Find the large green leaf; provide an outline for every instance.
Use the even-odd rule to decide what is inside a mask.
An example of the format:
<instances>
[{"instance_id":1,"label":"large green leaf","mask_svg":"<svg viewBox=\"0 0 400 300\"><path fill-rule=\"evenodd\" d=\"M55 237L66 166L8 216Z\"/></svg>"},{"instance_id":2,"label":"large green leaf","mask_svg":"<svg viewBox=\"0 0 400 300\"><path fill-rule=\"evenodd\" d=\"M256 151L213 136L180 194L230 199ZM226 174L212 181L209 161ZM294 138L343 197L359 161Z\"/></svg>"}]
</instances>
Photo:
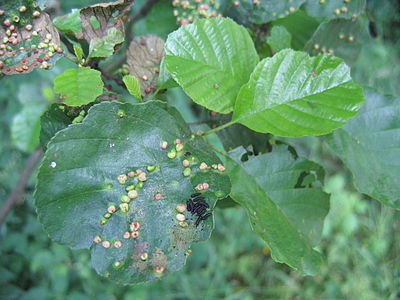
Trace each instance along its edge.
<instances>
[{"instance_id":1,"label":"large green leaf","mask_svg":"<svg viewBox=\"0 0 400 300\"><path fill-rule=\"evenodd\" d=\"M328 144L331 148L344 162L348 168L352 171L356 187L359 191L368 195L376 199L389 206L400 209L400 101L399 97L395 98L381 95L369 89L366 93L366 103L357 116L341 129L326 137Z\"/></svg>"},{"instance_id":2,"label":"large green leaf","mask_svg":"<svg viewBox=\"0 0 400 300\"><path fill-rule=\"evenodd\" d=\"M241 86L248 81L250 75L259 59L249 34L246 29L229 19L220 18L198 20L192 24L184 26L169 35L165 47L166 52L165 65L173 78L195 102L217 112L226 113L232 111L237 94Z\"/></svg>"},{"instance_id":3,"label":"large green leaf","mask_svg":"<svg viewBox=\"0 0 400 300\"><path fill-rule=\"evenodd\" d=\"M267 42L275 52L278 52L284 49L292 47L291 46L291 39L292 39L291 35L284 26L273 26L271 30L270 35L267 39Z\"/></svg>"},{"instance_id":4,"label":"large green leaf","mask_svg":"<svg viewBox=\"0 0 400 300\"><path fill-rule=\"evenodd\" d=\"M267 132L282 136L290 136L319 135L328 133L342 126L357 113L363 101L363 89L351 80L349 67L340 59L329 55L321 55L314 57L309 57L306 53L289 50L283 50L271 58L267 58L260 62L252 74L249 82L240 90L235 107L233 118L234 122L239 122L258 132Z\"/></svg>"},{"instance_id":5,"label":"large green leaf","mask_svg":"<svg viewBox=\"0 0 400 300\"><path fill-rule=\"evenodd\" d=\"M233 157L228 159L227 166L232 183L232 190L230 196L247 210L254 231L264 239L271 250L272 256L276 261L284 263L306 274L314 274L318 271L321 261L321 254L313 249L319 241L324 219L329 209L329 196L319 187L323 179L321 168L313 162L300 158L295 160L292 155L284 146L276 147L272 152L253 157L251 155L248 161L242 162L243 149L238 148L228 153Z\"/></svg>"},{"instance_id":6,"label":"large green leaf","mask_svg":"<svg viewBox=\"0 0 400 300\"><path fill-rule=\"evenodd\" d=\"M323 19L327 19L344 18L348 19L357 17L365 10L366 0L351 0L347 1L341 0L307 0L304 6L305 11L310 15L322 20Z\"/></svg>"},{"instance_id":7,"label":"large green leaf","mask_svg":"<svg viewBox=\"0 0 400 300\"><path fill-rule=\"evenodd\" d=\"M207 182L210 188L201 192L212 210L217 200L226 197L230 190L230 178L221 171L212 168L200 171L199 166L202 161L210 166L221 162L200 137L191 135L190 131L176 110L160 102L148 102L134 105L115 102L103 102L92 107L82 123L71 125L57 134L50 142L38 175L38 181L35 196L35 202L40 220L51 238L74 248L92 248L92 264L98 273L122 283L135 283L156 279L164 274L180 269L185 263L187 251L192 242L204 240L209 237L213 228L213 218L202 221L197 228L194 224L197 218L185 211L186 222L180 224L176 218L176 205L185 203L192 193L197 192L198 185ZM128 189L134 187L139 195L124 206L120 199L126 198ZM138 169L148 176L141 189L137 175L130 177L129 172L133 171L138 174ZM138 238L123 237L126 232L130 233L139 232ZM140 222L139 231L130 228L131 222ZM117 211L106 216L107 211L113 204ZM122 174L128 174L126 183L118 177ZM190 166L184 168L182 160L189 160ZM168 141L167 149L162 149L163 141ZM101 239L106 244L94 242L94 238ZM147 253L148 259L141 258L142 253ZM180 139L180 146L175 146L176 139Z\"/></svg>"},{"instance_id":8,"label":"large green leaf","mask_svg":"<svg viewBox=\"0 0 400 300\"><path fill-rule=\"evenodd\" d=\"M97 96L102 95L104 83L101 78L101 73L88 67L81 67L83 68L72 69L68 69L54 79L54 89L57 94L58 92L63 99L64 97L64 103L70 106L79 106L87 104L95 100Z\"/></svg>"}]
</instances>

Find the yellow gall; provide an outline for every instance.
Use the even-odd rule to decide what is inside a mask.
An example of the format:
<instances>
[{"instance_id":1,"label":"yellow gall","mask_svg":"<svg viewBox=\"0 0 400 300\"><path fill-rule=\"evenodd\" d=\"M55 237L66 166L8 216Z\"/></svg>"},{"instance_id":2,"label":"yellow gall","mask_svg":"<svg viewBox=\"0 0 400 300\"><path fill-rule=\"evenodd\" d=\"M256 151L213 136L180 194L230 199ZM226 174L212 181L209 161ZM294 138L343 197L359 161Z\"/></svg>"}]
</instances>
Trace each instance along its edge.
<instances>
[{"instance_id":1,"label":"yellow gall","mask_svg":"<svg viewBox=\"0 0 400 300\"><path fill-rule=\"evenodd\" d=\"M354 41L354 37L353 36L349 36L348 40L349 42L353 42Z\"/></svg>"},{"instance_id":2,"label":"yellow gall","mask_svg":"<svg viewBox=\"0 0 400 300\"><path fill-rule=\"evenodd\" d=\"M117 179L120 184L125 184L127 180L127 176L126 174L122 174L118 176Z\"/></svg>"},{"instance_id":3,"label":"yellow gall","mask_svg":"<svg viewBox=\"0 0 400 300\"><path fill-rule=\"evenodd\" d=\"M125 232L123 236L123 238L128 239L130 238L130 233L129 232Z\"/></svg>"},{"instance_id":4,"label":"yellow gall","mask_svg":"<svg viewBox=\"0 0 400 300\"><path fill-rule=\"evenodd\" d=\"M127 196L131 199L137 198L138 196L138 192L135 190L130 190L127 195L129 195Z\"/></svg>"},{"instance_id":5,"label":"yellow gall","mask_svg":"<svg viewBox=\"0 0 400 300\"><path fill-rule=\"evenodd\" d=\"M184 167L188 167L190 164L189 160L185 160L187 159L183 160L182 164Z\"/></svg>"},{"instance_id":6,"label":"yellow gall","mask_svg":"<svg viewBox=\"0 0 400 300\"><path fill-rule=\"evenodd\" d=\"M42 14L38 11L34 11L32 14L33 17L38 17Z\"/></svg>"},{"instance_id":7,"label":"yellow gall","mask_svg":"<svg viewBox=\"0 0 400 300\"><path fill-rule=\"evenodd\" d=\"M116 211L116 207L113 205L112 205L108 207L107 211L110 213L114 213Z\"/></svg>"},{"instance_id":8,"label":"yellow gall","mask_svg":"<svg viewBox=\"0 0 400 300\"><path fill-rule=\"evenodd\" d=\"M118 240L114 242L114 247L117 248L121 248L122 246L122 242Z\"/></svg>"},{"instance_id":9,"label":"yellow gall","mask_svg":"<svg viewBox=\"0 0 400 300\"><path fill-rule=\"evenodd\" d=\"M334 12L334 14L339 15L340 15L341 12L340 9L335 9Z\"/></svg>"},{"instance_id":10,"label":"yellow gall","mask_svg":"<svg viewBox=\"0 0 400 300\"><path fill-rule=\"evenodd\" d=\"M154 269L154 271L158 274L162 274L165 268L162 266L156 266Z\"/></svg>"},{"instance_id":11,"label":"yellow gall","mask_svg":"<svg viewBox=\"0 0 400 300\"><path fill-rule=\"evenodd\" d=\"M102 241L101 237L97 235L97 236L94 237L93 241L96 243L100 243Z\"/></svg>"},{"instance_id":12,"label":"yellow gall","mask_svg":"<svg viewBox=\"0 0 400 300\"><path fill-rule=\"evenodd\" d=\"M140 173L138 177L139 181L142 181L143 182L147 180L147 176L146 173L142 172L143 173Z\"/></svg>"},{"instance_id":13,"label":"yellow gall","mask_svg":"<svg viewBox=\"0 0 400 300\"><path fill-rule=\"evenodd\" d=\"M203 182L203 189L205 190L209 189L209 185L206 181L204 184Z\"/></svg>"},{"instance_id":14,"label":"yellow gall","mask_svg":"<svg viewBox=\"0 0 400 300\"><path fill-rule=\"evenodd\" d=\"M176 210L181 213L184 213L182 212L186 211L186 205L184 204L179 204L176 206Z\"/></svg>"},{"instance_id":15,"label":"yellow gall","mask_svg":"<svg viewBox=\"0 0 400 300\"><path fill-rule=\"evenodd\" d=\"M137 238L139 236L139 232L138 231L134 231L134 233L133 231L131 235L132 237L133 238Z\"/></svg>"},{"instance_id":16,"label":"yellow gall","mask_svg":"<svg viewBox=\"0 0 400 300\"><path fill-rule=\"evenodd\" d=\"M144 261L148 259L148 254L145 252L144 252L140 255L140 259Z\"/></svg>"},{"instance_id":17,"label":"yellow gall","mask_svg":"<svg viewBox=\"0 0 400 300\"><path fill-rule=\"evenodd\" d=\"M342 6L341 9L341 11L345 13L348 12L348 8L346 6Z\"/></svg>"},{"instance_id":18,"label":"yellow gall","mask_svg":"<svg viewBox=\"0 0 400 300\"><path fill-rule=\"evenodd\" d=\"M168 145L168 142L164 141L161 143L161 148L164 149L166 149Z\"/></svg>"},{"instance_id":19,"label":"yellow gall","mask_svg":"<svg viewBox=\"0 0 400 300\"><path fill-rule=\"evenodd\" d=\"M204 170L208 168L207 164L204 162L202 162L199 167L201 169L199 170Z\"/></svg>"},{"instance_id":20,"label":"yellow gall","mask_svg":"<svg viewBox=\"0 0 400 300\"><path fill-rule=\"evenodd\" d=\"M184 214L180 213L178 213L177 215L176 213L176 218L178 221L182 221L186 220L186 218Z\"/></svg>"},{"instance_id":21,"label":"yellow gall","mask_svg":"<svg viewBox=\"0 0 400 300\"><path fill-rule=\"evenodd\" d=\"M108 241L104 241L103 240L102 245L104 248L109 248L111 245L112 244Z\"/></svg>"},{"instance_id":22,"label":"yellow gall","mask_svg":"<svg viewBox=\"0 0 400 300\"><path fill-rule=\"evenodd\" d=\"M132 222L130 226L131 231L138 231L140 227L140 223L138 222Z\"/></svg>"},{"instance_id":23,"label":"yellow gall","mask_svg":"<svg viewBox=\"0 0 400 300\"><path fill-rule=\"evenodd\" d=\"M183 144L177 144L175 147L176 151L180 152L181 151L182 151L184 147Z\"/></svg>"},{"instance_id":24,"label":"yellow gall","mask_svg":"<svg viewBox=\"0 0 400 300\"><path fill-rule=\"evenodd\" d=\"M188 223L184 222L185 221L181 221L178 223L180 227L181 226L183 228L184 228L188 227Z\"/></svg>"},{"instance_id":25,"label":"yellow gall","mask_svg":"<svg viewBox=\"0 0 400 300\"><path fill-rule=\"evenodd\" d=\"M129 207L128 203L121 203L119 206L122 212L127 212L129 211Z\"/></svg>"},{"instance_id":26,"label":"yellow gall","mask_svg":"<svg viewBox=\"0 0 400 300\"><path fill-rule=\"evenodd\" d=\"M27 9L26 6L22 6L18 8L20 9L19 10L21 13L26 12Z\"/></svg>"},{"instance_id":27,"label":"yellow gall","mask_svg":"<svg viewBox=\"0 0 400 300\"><path fill-rule=\"evenodd\" d=\"M224 172L225 171L225 167L221 164L218 164L217 167L219 171Z\"/></svg>"}]
</instances>

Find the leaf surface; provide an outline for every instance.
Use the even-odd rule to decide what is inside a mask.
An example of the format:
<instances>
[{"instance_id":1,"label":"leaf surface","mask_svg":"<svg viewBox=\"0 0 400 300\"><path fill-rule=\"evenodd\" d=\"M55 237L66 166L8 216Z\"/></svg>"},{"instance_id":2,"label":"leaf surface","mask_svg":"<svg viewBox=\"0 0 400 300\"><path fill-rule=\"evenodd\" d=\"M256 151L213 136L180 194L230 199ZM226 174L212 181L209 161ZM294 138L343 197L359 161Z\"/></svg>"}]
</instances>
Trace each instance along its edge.
<instances>
[{"instance_id":1,"label":"leaf surface","mask_svg":"<svg viewBox=\"0 0 400 300\"><path fill-rule=\"evenodd\" d=\"M280 52L271 58L267 58L261 61L252 74L249 82L241 89L236 102L233 121L241 123L258 132L266 132L282 136L290 136L319 135L328 133L342 126L351 118L356 115L363 102L363 89L351 80L350 69L342 60L330 55L320 55L316 57L310 57L305 53L287 49Z\"/></svg>"},{"instance_id":2,"label":"leaf surface","mask_svg":"<svg viewBox=\"0 0 400 300\"><path fill-rule=\"evenodd\" d=\"M272 152L256 156L249 156L248 161L242 162L243 148L238 148L228 153L233 157L228 159L227 169L231 178L232 186L231 197L247 210L253 230L264 239L270 249L274 260L284 263L306 274L316 274L322 261L320 253L313 249L319 241L324 219L329 209L329 197L320 187L323 177L321 169L317 164L302 158L294 159L291 153L284 146L274 148Z\"/></svg>"},{"instance_id":3,"label":"leaf surface","mask_svg":"<svg viewBox=\"0 0 400 300\"><path fill-rule=\"evenodd\" d=\"M183 26L169 35L165 46L166 56L164 60L167 69L173 78L195 102L217 112L228 113L232 111L237 94L241 86L248 81L250 75L259 59L253 43L247 30L230 19L223 18L199 19L192 24Z\"/></svg>"},{"instance_id":4,"label":"leaf surface","mask_svg":"<svg viewBox=\"0 0 400 300\"><path fill-rule=\"evenodd\" d=\"M190 196L197 191L196 187L206 181L210 188L201 191L211 212L217 200L225 198L230 192L230 178L222 172L212 169L199 171L200 161L210 165L219 163L218 159L200 137L194 137L176 110L168 107L164 103L151 101L144 104L131 105L114 102L103 102L92 107L82 123L71 125L58 133L50 142L38 175L38 181L35 197L35 202L40 220L51 238L74 248L91 248L93 266L99 274L122 283L135 283L157 279L161 276L182 268L192 242L205 240L209 237L213 228L213 217L208 218L196 227L195 222L197 218L187 211L183 212L186 219L182 226L177 219L176 205L185 203ZM183 150L177 152L173 159L167 155L177 146L173 143L178 137L181 141ZM127 187L132 185L138 194L124 203L121 196L127 196ZM185 177L182 163L185 158L190 161L191 174ZM142 170L142 174L146 174L146 179L141 181L137 170ZM128 174L126 182L120 181L118 175ZM115 205L116 211L107 216L107 211ZM161 147L163 140L168 142L167 149ZM135 228L131 222L139 222L139 228ZM129 172L136 173L131 178ZM135 232L139 234L135 237L131 236Z\"/></svg>"},{"instance_id":5,"label":"leaf surface","mask_svg":"<svg viewBox=\"0 0 400 300\"><path fill-rule=\"evenodd\" d=\"M400 209L400 119L400 97L394 97L384 96L371 90L367 90L366 95L366 102L359 114L346 125L332 134L326 137L329 146L343 161L353 174L356 188L361 192L366 194L380 201L384 204L395 208Z\"/></svg>"}]
</instances>

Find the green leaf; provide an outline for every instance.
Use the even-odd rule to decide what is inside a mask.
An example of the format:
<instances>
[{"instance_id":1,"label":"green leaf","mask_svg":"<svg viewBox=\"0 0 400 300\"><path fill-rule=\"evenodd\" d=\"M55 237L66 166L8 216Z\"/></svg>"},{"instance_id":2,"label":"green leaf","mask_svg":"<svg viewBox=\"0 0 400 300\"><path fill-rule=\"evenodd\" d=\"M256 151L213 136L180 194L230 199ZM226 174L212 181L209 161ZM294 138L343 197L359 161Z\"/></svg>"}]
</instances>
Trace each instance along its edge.
<instances>
[{"instance_id":1,"label":"green leaf","mask_svg":"<svg viewBox=\"0 0 400 300\"><path fill-rule=\"evenodd\" d=\"M366 102L359 114L341 129L326 137L329 146L343 161L353 174L356 188L361 192L380 201L384 204L395 208L400 209L400 163L399 159L400 149L400 97L395 97L384 96L371 90L367 90L366 95Z\"/></svg>"},{"instance_id":2,"label":"green leaf","mask_svg":"<svg viewBox=\"0 0 400 300\"><path fill-rule=\"evenodd\" d=\"M353 0L349 1L337 0L306 0L304 7L305 11L310 15L315 17L321 20L324 19L330 19L343 18L348 19L357 17L364 11L366 4L366 0Z\"/></svg>"},{"instance_id":3,"label":"green leaf","mask_svg":"<svg viewBox=\"0 0 400 300\"><path fill-rule=\"evenodd\" d=\"M43 92L46 86L43 80L38 80L31 78L32 83L20 83L18 94L18 99L22 106L22 108L20 112L14 116L11 126L11 135L13 142L18 149L27 152L33 152L39 144L39 136L41 128L40 117L47 107L49 103L43 98Z\"/></svg>"},{"instance_id":4,"label":"green leaf","mask_svg":"<svg viewBox=\"0 0 400 300\"><path fill-rule=\"evenodd\" d=\"M80 60L81 62L84 56L83 50L81 46L77 44L74 44L73 47L75 55L80 63Z\"/></svg>"},{"instance_id":5,"label":"green leaf","mask_svg":"<svg viewBox=\"0 0 400 300\"><path fill-rule=\"evenodd\" d=\"M348 120L356 115L363 102L363 89L351 80L349 67L344 64L342 60L330 55L320 55L316 57L309 57L306 53L289 50L283 50L271 58L267 58L261 61L252 74L249 82L241 89L237 100L233 117L233 122L239 122L258 132L268 132L275 135L286 136L322 135L328 133L344 125Z\"/></svg>"},{"instance_id":6,"label":"green leaf","mask_svg":"<svg viewBox=\"0 0 400 300\"><path fill-rule=\"evenodd\" d=\"M230 191L229 177L220 171L212 169L200 171L199 166L202 161L210 165L219 163L218 158L200 137L192 135L189 129L177 111L160 102L149 101L143 104L124 104L116 102L103 102L92 107L82 123L71 125L58 133L50 142L38 175L38 180L35 196L35 202L40 220L50 237L73 248L91 248L93 266L99 274L122 283L135 283L157 279L161 276L182 268L185 262L187 251L192 242L205 240L209 237L213 228L213 217L201 222L197 228L194 224L197 218L185 210L186 222L179 224L176 218L176 205L185 203L192 193L196 192L196 187L205 182L209 183L209 189L201 191L212 211L217 200L226 197ZM127 204L128 212L121 210L121 196L127 196L126 188L133 184L138 195ZM141 189L137 175L128 178L125 184L117 177L139 169L148 175ZM124 234L135 230L130 228L132 222L140 222L139 236L135 238L123 238ZM174 142L178 137L185 149L175 152ZM184 158L190 161L191 174L187 177L188 172L182 164ZM107 220L104 215L113 204L117 210ZM105 244L93 242L96 236L111 243L108 249ZM163 150L161 146L163 141L168 141L167 149ZM115 241L121 241L122 247L115 247ZM148 259L141 259L142 253L147 253ZM103 219L107 222L103 225L99 224ZM176 157L171 159L171 153L175 153ZM157 199L159 192L162 199Z\"/></svg>"},{"instance_id":7,"label":"green leaf","mask_svg":"<svg viewBox=\"0 0 400 300\"><path fill-rule=\"evenodd\" d=\"M73 34L82 32L81 22L80 17L80 10L76 9L73 9L69 14L62 16L61 16L54 18L53 23L56 28L60 31L64 32L65 33Z\"/></svg>"},{"instance_id":8,"label":"green leaf","mask_svg":"<svg viewBox=\"0 0 400 300\"><path fill-rule=\"evenodd\" d=\"M140 88L140 83L137 77L129 75L127 75L123 77L123 81L128 90L130 94L139 99L142 99L142 96Z\"/></svg>"},{"instance_id":9,"label":"green leaf","mask_svg":"<svg viewBox=\"0 0 400 300\"><path fill-rule=\"evenodd\" d=\"M360 19L355 20L335 19L320 24L320 25L312 37L307 43L304 50L313 55L321 53L330 52L343 59L350 65L355 63L361 49L361 43L359 38L361 31Z\"/></svg>"},{"instance_id":10,"label":"green leaf","mask_svg":"<svg viewBox=\"0 0 400 300\"><path fill-rule=\"evenodd\" d=\"M67 117L63 110L61 110L59 104L52 104L45 113L41 116L40 121L41 128L40 131L40 142L41 146L45 149L47 144L54 135L59 131L67 127L71 123L71 119Z\"/></svg>"},{"instance_id":11,"label":"green leaf","mask_svg":"<svg viewBox=\"0 0 400 300\"><path fill-rule=\"evenodd\" d=\"M301 5L306 1L304 0L293 0L289 1L275 0L262 0L256 4L251 0L246 0L240 1L238 6L232 6L227 13L227 15L232 17L238 21L243 24L253 23L258 24L264 24L271 21L281 18L283 18L292 13L298 10Z\"/></svg>"},{"instance_id":12,"label":"green leaf","mask_svg":"<svg viewBox=\"0 0 400 300\"><path fill-rule=\"evenodd\" d=\"M273 259L278 262L285 263L297 270L310 275L317 273L322 260L321 254L313 249L319 241L323 225L323 221L329 209L329 196L321 190L320 185L323 179L321 169L317 164L302 158L294 159L292 155L284 146L274 148L272 152L256 156L250 156L248 161L242 162L243 149L238 148L230 152L232 158L228 158L227 167L232 183L231 197L247 210L254 231L264 239L271 251ZM307 175L311 179L310 184L306 182Z\"/></svg>"},{"instance_id":13,"label":"green leaf","mask_svg":"<svg viewBox=\"0 0 400 300\"><path fill-rule=\"evenodd\" d=\"M278 52L286 48L290 48L291 46L291 34L287 31L285 27L281 26L273 26L271 30L270 36L267 38L267 42L275 52Z\"/></svg>"},{"instance_id":14,"label":"green leaf","mask_svg":"<svg viewBox=\"0 0 400 300\"><path fill-rule=\"evenodd\" d=\"M294 50L302 50L307 42L312 36L314 32L317 28L319 24L316 20L305 13L300 10L286 17L272 22L272 26L281 26L285 27L292 37L291 45Z\"/></svg>"},{"instance_id":15,"label":"green leaf","mask_svg":"<svg viewBox=\"0 0 400 300\"><path fill-rule=\"evenodd\" d=\"M115 46L120 44L124 42L125 38L123 32L115 28L109 28L105 36L100 38L94 37L96 38L91 39L89 47L89 57L108 57L113 55Z\"/></svg>"},{"instance_id":16,"label":"green leaf","mask_svg":"<svg viewBox=\"0 0 400 300\"><path fill-rule=\"evenodd\" d=\"M239 88L248 81L250 75L259 59L249 34L245 28L226 18L199 19L192 24L181 27L169 35L165 47L166 54L165 65L173 78L195 102L217 112L227 113L232 111Z\"/></svg>"},{"instance_id":17,"label":"green leaf","mask_svg":"<svg viewBox=\"0 0 400 300\"><path fill-rule=\"evenodd\" d=\"M146 34L148 35L138 36L134 38L129 47L127 53L127 60L128 70L130 74L138 78L140 82L142 93L149 93L153 89L154 89L157 81L159 70L159 66L164 55L164 40L153 34Z\"/></svg>"},{"instance_id":18,"label":"green leaf","mask_svg":"<svg viewBox=\"0 0 400 300\"><path fill-rule=\"evenodd\" d=\"M101 78L101 74L99 71L91 69L87 67L75 69L69 69L65 71L54 79L54 88L55 92L60 94L64 99L63 103L64 103L70 106L79 106L87 104L95 100L98 96L102 94L104 84Z\"/></svg>"}]
</instances>

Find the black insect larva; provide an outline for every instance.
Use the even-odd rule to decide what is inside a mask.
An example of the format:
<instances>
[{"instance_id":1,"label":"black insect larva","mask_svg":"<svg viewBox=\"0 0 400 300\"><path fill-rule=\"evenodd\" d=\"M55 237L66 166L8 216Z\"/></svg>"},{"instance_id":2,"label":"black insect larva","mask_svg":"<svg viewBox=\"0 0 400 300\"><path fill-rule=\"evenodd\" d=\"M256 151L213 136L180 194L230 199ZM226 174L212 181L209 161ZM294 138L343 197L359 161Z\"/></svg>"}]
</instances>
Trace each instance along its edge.
<instances>
[{"instance_id":1,"label":"black insect larva","mask_svg":"<svg viewBox=\"0 0 400 300\"><path fill-rule=\"evenodd\" d=\"M193 209L193 213L194 213L199 216L203 215L206 211L206 208L202 206L197 206L199 207L195 207L194 211Z\"/></svg>"},{"instance_id":2,"label":"black insect larva","mask_svg":"<svg viewBox=\"0 0 400 300\"><path fill-rule=\"evenodd\" d=\"M205 220L209 218L212 214L213 213L208 213L202 216L202 220Z\"/></svg>"},{"instance_id":3,"label":"black insect larva","mask_svg":"<svg viewBox=\"0 0 400 300\"><path fill-rule=\"evenodd\" d=\"M195 193L190 196L193 198L201 195L201 193Z\"/></svg>"},{"instance_id":4,"label":"black insect larva","mask_svg":"<svg viewBox=\"0 0 400 300\"><path fill-rule=\"evenodd\" d=\"M195 205L198 206L202 206L208 208L209 208L209 205L205 202L196 202Z\"/></svg>"},{"instance_id":5,"label":"black insect larva","mask_svg":"<svg viewBox=\"0 0 400 300\"><path fill-rule=\"evenodd\" d=\"M192 212L193 208L193 202L190 198L189 201L188 199L186 203L187 205L187 210L190 212Z\"/></svg>"},{"instance_id":6,"label":"black insect larva","mask_svg":"<svg viewBox=\"0 0 400 300\"><path fill-rule=\"evenodd\" d=\"M202 197L197 197L193 199L194 202L201 201L202 201L206 198Z\"/></svg>"},{"instance_id":7,"label":"black insect larva","mask_svg":"<svg viewBox=\"0 0 400 300\"><path fill-rule=\"evenodd\" d=\"M199 216L196 221L195 224L195 225L197 228L199 224L202 219L202 218L203 217Z\"/></svg>"}]
</instances>

